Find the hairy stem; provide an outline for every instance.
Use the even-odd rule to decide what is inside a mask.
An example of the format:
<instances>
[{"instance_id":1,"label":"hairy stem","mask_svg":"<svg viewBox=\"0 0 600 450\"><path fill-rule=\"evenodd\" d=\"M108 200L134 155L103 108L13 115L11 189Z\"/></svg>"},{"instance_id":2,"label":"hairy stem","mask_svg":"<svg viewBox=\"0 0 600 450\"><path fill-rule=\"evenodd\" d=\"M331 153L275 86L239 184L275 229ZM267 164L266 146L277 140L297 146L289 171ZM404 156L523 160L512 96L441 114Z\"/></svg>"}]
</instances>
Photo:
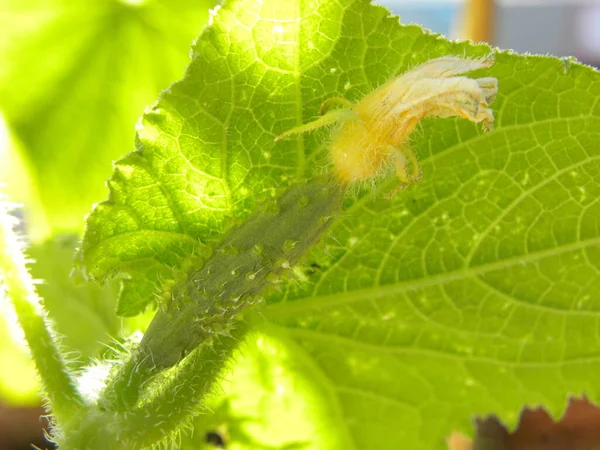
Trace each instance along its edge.
<instances>
[{"instance_id":1,"label":"hairy stem","mask_svg":"<svg viewBox=\"0 0 600 450\"><path fill-rule=\"evenodd\" d=\"M63 438L58 440L60 448L72 450L134 450L147 448L173 439L176 432L189 425L192 418L202 410L202 402L207 394L211 392L226 366L227 362L248 331L245 324L239 323L231 332L231 336L219 336L207 343L198 347L177 367L152 382L153 394L137 407L129 411L112 413L95 409L89 411L83 424L74 424L73 429L65 428Z\"/></svg>"},{"instance_id":2,"label":"hairy stem","mask_svg":"<svg viewBox=\"0 0 600 450\"><path fill-rule=\"evenodd\" d=\"M162 371L175 365L199 345L218 336L228 336L240 313L250 306L261 301L259 294L269 285L276 281L311 248L329 226L341 208L345 188L330 180L315 179L303 184L294 185L279 198L255 213L240 226L230 231L215 249L211 258L199 269L191 270L186 282L174 289L173 301L164 309L159 310L149 327L139 347L112 380L100 402L104 408L115 411L127 411L140 400L140 392L145 382Z\"/></svg>"},{"instance_id":3,"label":"hairy stem","mask_svg":"<svg viewBox=\"0 0 600 450\"><path fill-rule=\"evenodd\" d=\"M82 399L76 388L59 349L48 326L45 313L34 287L34 283L26 266L26 260L22 252L22 246L17 235L13 230L16 221L8 214L6 206L0 203L0 283L5 291L8 298L12 300L19 323L23 330L34 361L36 365L54 417L60 424L67 421L75 415L83 403Z\"/></svg>"}]
</instances>

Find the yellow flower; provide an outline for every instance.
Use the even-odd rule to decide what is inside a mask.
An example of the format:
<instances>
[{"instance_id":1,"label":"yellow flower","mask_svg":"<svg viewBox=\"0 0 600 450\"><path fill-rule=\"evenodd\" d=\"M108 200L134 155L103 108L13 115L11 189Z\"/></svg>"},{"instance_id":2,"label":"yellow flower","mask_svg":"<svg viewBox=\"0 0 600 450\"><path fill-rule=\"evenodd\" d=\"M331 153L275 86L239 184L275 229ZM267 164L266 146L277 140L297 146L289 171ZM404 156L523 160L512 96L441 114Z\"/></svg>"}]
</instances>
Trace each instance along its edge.
<instances>
[{"instance_id":1,"label":"yellow flower","mask_svg":"<svg viewBox=\"0 0 600 450\"><path fill-rule=\"evenodd\" d=\"M457 57L440 57L426 62L385 83L368 94L355 104L343 98L328 99L321 107L321 117L314 121L294 128L277 137L276 141L290 135L302 133L336 123L341 123L341 127L333 131L328 148L333 165L333 174L340 182L348 184L373 178L392 161L395 166L395 172L400 181L399 188L420 180L421 172L416 157L407 145L407 139L421 119L428 117L461 117L476 123L483 122L485 130L491 129L494 118L492 110L488 107L497 93L497 79L489 77L475 79L458 75L475 70L490 67L493 63L492 58L476 59L465 59ZM328 111L333 104L341 104L341 108Z\"/></svg>"}]
</instances>

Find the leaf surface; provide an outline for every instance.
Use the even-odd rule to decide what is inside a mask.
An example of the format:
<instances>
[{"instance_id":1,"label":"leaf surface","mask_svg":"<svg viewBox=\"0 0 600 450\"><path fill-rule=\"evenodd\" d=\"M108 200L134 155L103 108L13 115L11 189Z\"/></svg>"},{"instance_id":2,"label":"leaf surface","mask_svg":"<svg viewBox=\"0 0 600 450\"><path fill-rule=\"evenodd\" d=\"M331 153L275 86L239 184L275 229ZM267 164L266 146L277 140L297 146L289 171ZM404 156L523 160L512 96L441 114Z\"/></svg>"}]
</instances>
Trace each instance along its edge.
<instances>
[{"instance_id":1,"label":"leaf surface","mask_svg":"<svg viewBox=\"0 0 600 450\"><path fill-rule=\"evenodd\" d=\"M600 186L597 175L600 169L600 75L593 69L553 58L500 52L493 68L480 74L499 79L499 95L492 105L496 116L496 131L484 134L471 124L457 119L426 120L409 143L420 158L425 179L388 201L382 194L396 181L389 179L354 189L331 234L303 262L308 281L269 295L263 330L285 342L310 373L316 390L325 392L336 424L326 432L339 437L340 449L443 449L445 436L455 429L469 430L473 414L497 413L510 424L515 422L522 405L542 403L555 413L562 412L568 393L586 392L592 399L599 399L595 375L600 371ZM426 60L442 55L483 56L490 53L488 46L451 42L412 26L402 26L382 8L361 1L259 1L228 1L194 46L194 59L183 80L172 86L142 121L137 151L120 160L110 181L111 197L90 215L82 260L91 276L101 279L119 273L127 278L119 309L126 316L142 311L152 299L157 283L171 275L187 257L222 236L232 217L244 218L260 203L297 179L323 173L327 164L327 130L274 144L272 138L285 130L314 118L323 100L340 95L354 101L386 80Z\"/></svg>"},{"instance_id":2,"label":"leaf surface","mask_svg":"<svg viewBox=\"0 0 600 450\"><path fill-rule=\"evenodd\" d=\"M71 361L72 365L85 366L94 358L98 358L107 348L101 344L119 338L119 325L124 326L121 333L129 333L130 324L119 320L114 313L117 290L114 282L102 287L92 283L78 284L70 277L73 263L73 254L79 238L75 235L59 235L43 243L31 245L26 254L34 260L30 269L33 278L40 281L37 290L52 321L54 330L61 336L61 345L67 349L76 352L76 361Z\"/></svg>"}]
</instances>

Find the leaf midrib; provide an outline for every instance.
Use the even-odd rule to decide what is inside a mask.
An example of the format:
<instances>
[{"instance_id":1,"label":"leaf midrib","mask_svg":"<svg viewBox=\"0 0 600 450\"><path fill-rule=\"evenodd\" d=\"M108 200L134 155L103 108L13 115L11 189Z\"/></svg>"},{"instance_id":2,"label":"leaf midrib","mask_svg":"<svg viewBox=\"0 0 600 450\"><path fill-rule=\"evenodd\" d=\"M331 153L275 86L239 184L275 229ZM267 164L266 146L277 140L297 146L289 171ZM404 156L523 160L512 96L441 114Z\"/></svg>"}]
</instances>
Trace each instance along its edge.
<instances>
[{"instance_id":1,"label":"leaf midrib","mask_svg":"<svg viewBox=\"0 0 600 450\"><path fill-rule=\"evenodd\" d=\"M285 333L296 341L302 339L325 342L331 344L359 349L367 353L412 355L417 356L426 356L460 362L466 361L484 363L504 367L512 367L536 369L546 369L552 367L561 367L571 364L579 364L583 362L600 362L600 353L596 356L584 356L552 361L534 362L528 362L521 360L507 360L477 355L463 354L429 348L394 345L380 345L331 333L326 333L321 330L292 327L286 327L270 322L268 328L279 329L281 333Z\"/></svg>"},{"instance_id":2,"label":"leaf midrib","mask_svg":"<svg viewBox=\"0 0 600 450\"><path fill-rule=\"evenodd\" d=\"M429 276L425 278L408 280L393 284L375 286L367 288L327 295L301 297L289 302L272 304L262 311L264 315L292 313L305 310L316 309L337 305L353 303L405 292L411 290L443 284L475 277L493 271L535 262L547 257L560 255L569 252L600 245L600 236L558 247L536 251L524 255L520 255L472 267L468 267ZM565 310L561 310L562 313L573 313L590 314L589 310L580 312Z\"/></svg>"}]
</instances>

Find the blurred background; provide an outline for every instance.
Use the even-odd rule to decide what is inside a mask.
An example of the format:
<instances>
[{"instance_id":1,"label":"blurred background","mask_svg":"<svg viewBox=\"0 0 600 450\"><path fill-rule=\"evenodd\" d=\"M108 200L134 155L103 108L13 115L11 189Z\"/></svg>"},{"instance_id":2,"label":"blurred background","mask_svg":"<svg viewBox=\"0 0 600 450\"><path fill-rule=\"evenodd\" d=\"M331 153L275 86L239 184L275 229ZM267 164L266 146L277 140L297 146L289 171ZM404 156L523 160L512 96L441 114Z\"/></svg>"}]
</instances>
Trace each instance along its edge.
<instances>
[{"instance_id":1,"label":"blurred background","mask_svg":"<svg viewBox=\"0 0 600 450\"><path fill-rule=\"evenodd\" d=\"M503 49L512 49L519 53L546 54L564 57L575 57L580 61L596 67L600 67L600 0L380 0L376 2L387 7L400 17L401 22L406 23L414 22L453 39L471 39L477 41L486 41L493 45Z\"/></svg>"},{"instance_id":2,"label":"blurred background","mask_svg":"<svg viewBox=\"0 0 600 450\"><path fill-rule=\"evenodd\" d=\"M113 315L115 287L76 286L69 276L73 251L83 230L84 218L93 203L106 199L105 181L112 172L111 162L133 149L135 126L139 116L169 84L181 78L189 58L189 46L203 28L217 0L0 0L0 183L10 199L24 205L16 212L24 219L22 230L30 240L30 253L37 261L31 269L36 278L53 280L54 285L39 285L40 292L65 346L84 359L97 355L105 336L136 331L148 318L118 322ZM416 23L454 39L471 39L518 52L573 57L589 65L600 67L600 0L374 0L399 15L401 23ZM43 442L35 374L0 289L0 450L29 449L32 442L42 448L51 448Z\"/></svg>"}]
</instances>

